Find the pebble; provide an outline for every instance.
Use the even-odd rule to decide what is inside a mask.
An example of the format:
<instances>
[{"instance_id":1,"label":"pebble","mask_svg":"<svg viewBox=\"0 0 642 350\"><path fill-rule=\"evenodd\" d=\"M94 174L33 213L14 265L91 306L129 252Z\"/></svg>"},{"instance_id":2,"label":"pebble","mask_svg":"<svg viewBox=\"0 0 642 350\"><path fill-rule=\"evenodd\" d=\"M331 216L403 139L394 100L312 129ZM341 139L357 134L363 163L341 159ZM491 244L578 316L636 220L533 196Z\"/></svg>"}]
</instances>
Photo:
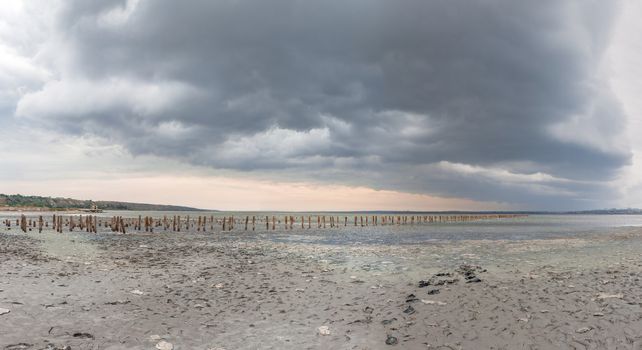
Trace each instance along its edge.
<instances>
[{"instance_id":1,"label":"pebble","mask_svg":"<svg viewBox=\"0 0 642 350\"><path fill-rule=\"evenodd\" d=\"M396 337L388 335L386 341L384 342L388 345L396 345L398 343L398 339Z\"/></svg>"},{"instance_id":2,"label":"pebble","mask_svg":"<svg viewBox=\"0 0 642 350\"><path fill-rule=\"evenodd\" d=\"M321 326L317 328L318 333L323 336L329 335L331 334L330 330L328 326Z\"/></svg>"},{"instance_id":3,"label":"pebble","mask_svg":"<svg viewBox=\"0 0 642 350\"><path fill-rule=\"evenodd\" d=\"M8 309L0 308L0 315L8 314L11 311Z\"/></svg>"},{"instance_id":4,"label":"pebble","mask_svg":"<svg viewBox=\"0 0 642 350\"><path fill-rule=\"evenodd\" d=\"M403 312L409 315L413 314L415 313L415 309L411 306L408 306Z\"/></svg>"},{"instance_id":5,"label":"pebble","mask_svg":"<svg viewBox=\"0 0 642 350\"><path fill-rule=\"evenodd\" d=\"M578 329L577 328L576 333L584 333L588 332L593 328L587 327L583 327Z\"/></svg>"},{"instance_id":6,"label":"pebble","mask_svg":"<svg viewBox=\"0 0 642 350\"><path fill-rule=\"evenodd\" d=\"M616 294L612 294L600 293L597 297L597 299L601 300L614 298L621 299L623 298L623 294L620 293Z\"/></svg>"},{"instance_id":7,"label":"pebble","mask_svg":"<svg viewBox=\"0 0 642 350\"><path fill-rule=\"evenodd\" d=\"M137 290L133 290L129 292L132 294L139 295L143 295L144 293L142 291L135 289Z\"/></svg>"},{"instance_id":8,"label":"pebble","mask_svg":"<svg viewBox=\"0 0 642 350\"><path fill-rule=\"evenodd\" d=\"M161 341L155 345L156 349L161 350L173 350L173 344L165 341Z\"/></svg>"},{"instance_id":9,"label":"pebble","mask_svg":"<svg viewBox=\"0 0 642 350\"><path fill-rule=\"evenodd\" d=\"M392 319L383 320L382 319L381 324L386 325L390 324L396 320L396 318L392 318Z\"/></svg>"}]
</instances>

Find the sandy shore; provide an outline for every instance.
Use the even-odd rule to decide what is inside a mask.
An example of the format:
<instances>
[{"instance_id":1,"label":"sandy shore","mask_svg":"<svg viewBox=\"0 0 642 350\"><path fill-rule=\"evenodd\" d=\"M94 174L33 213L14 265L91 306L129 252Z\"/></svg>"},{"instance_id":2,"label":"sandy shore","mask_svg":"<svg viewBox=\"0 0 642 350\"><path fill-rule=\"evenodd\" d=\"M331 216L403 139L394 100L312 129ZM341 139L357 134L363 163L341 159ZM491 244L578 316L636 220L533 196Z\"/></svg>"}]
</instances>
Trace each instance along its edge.
<instances>
[{"instance_id":1,"label":"sandy shore","mask_svg":"<svg viewBox=\"0 0 642 350\"><path fill-rule=\"evenodd\" d=\"M21 233L0 230L0 349L239 349L613 349L642 349L642 231L630 228L609 236L525 241L465 241L393 246L361 245L345 246L274 242L247 234L134 234L130 235L71 233Z\"/></svg>"}]
</instances>

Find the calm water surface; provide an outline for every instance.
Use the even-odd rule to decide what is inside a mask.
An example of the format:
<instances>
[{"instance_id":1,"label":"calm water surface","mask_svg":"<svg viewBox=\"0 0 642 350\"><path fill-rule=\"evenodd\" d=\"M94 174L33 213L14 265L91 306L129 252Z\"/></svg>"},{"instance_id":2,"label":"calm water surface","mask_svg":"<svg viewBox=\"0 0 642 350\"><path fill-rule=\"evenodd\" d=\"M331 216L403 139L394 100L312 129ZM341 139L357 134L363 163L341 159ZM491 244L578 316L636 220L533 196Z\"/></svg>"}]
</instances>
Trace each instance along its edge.
<instances>
[{"instance_id":1,"label":"calm water surface","mask_svg":"<svg viewBox=\"0 0 642 350\"><path fill-rule=\"evenodd\" d=\"M412 244L439 241L478 240L523 240L578 237L590 235L607 234L628 227L642 226L642 215L533 215L515 218L453 223L433 223L427 224L356 227L351 226L351 219L356 214L346 213L334 214L322 213L296 213L292 216L329 215L339 216L342 223L344 216L348 216L348 227L317 229L313 218L313 229L301 229L297 224L293 230L286 230L282 228L266 231L263 225L257 223L257 230L245 232L242 225L237 225L234 231L222 233L231 239L265 239L280 242L290 242L332 244ZM99 214L106 217L117 215L137 218L139 214L157 217L180 215L183 219L188 215L192 218L202 215L219 217L232 215L238 218L255 215L262 217L273 215L283 217L284 213L196 212L147 212L112 211ZM20 213L0 212L0 218L20 216ZM36 217L42 213L26 213L26 215ZM215 234L220 234L220 227L215 227Z\"/></svg>"}]
</instances>

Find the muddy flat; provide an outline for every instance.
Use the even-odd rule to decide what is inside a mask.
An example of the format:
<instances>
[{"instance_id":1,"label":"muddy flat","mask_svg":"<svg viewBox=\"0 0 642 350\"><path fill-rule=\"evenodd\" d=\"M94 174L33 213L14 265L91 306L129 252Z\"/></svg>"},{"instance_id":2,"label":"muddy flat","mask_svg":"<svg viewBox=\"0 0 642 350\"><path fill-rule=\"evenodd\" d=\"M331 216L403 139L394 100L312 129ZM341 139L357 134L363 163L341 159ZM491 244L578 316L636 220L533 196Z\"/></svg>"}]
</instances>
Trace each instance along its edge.
<instances>
[{"instance_id":1,"label":"muddy flat","mask_svg":"<svg viewBox=\"0 0 642 350\"><path fill-rule=\"evenodd\" d=\"M0 228L0 312L0 345L0 349L388 349L642 349L642 228L625 228L606 234L530 240L471 240L441 241L405 244L327 244L269 239L266 235L240 232L224 233L87 233L21 232Z\"/></svg>"}]
</instances>

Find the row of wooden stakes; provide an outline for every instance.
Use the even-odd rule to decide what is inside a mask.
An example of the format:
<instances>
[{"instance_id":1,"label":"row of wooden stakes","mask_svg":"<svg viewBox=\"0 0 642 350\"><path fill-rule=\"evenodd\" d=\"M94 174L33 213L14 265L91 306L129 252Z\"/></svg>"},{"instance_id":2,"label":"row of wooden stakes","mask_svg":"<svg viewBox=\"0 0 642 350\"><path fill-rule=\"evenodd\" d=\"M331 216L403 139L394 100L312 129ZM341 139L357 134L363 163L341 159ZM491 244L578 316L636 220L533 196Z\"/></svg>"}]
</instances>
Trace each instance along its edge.
<instances>
[{"instance_id":1,"label":"row of wooden stakes","mask_svg":"<svg viewBox=\"0 0 642 350\"><path fill-rule=\"evenodd\" d=\"M265 230L276 230L277 227L291 230L295 228L308 229L315 227L319 229L324 228L335 228L351 226L356 227L398 225L406 225L461 222L513 218L526 215L520 214L477 214L475 215L368 215L359 215L349 219L348 216L319 215L311 216L299 216L286 215L281 217L273 216L247 216L239 218L232 216L227 217L201 216L194 218L177 216L157 218L149 216L139 216L135 218L118 216L108 217L101 217L93 215L53 215L51 227L57 232L62 233L64 228L72 232L77 228L81 231L97 233L101 226L113 232L126 233L130 231L144 232L165 231L177 232L195 230L199 232L215 231L215 227L221 227L221 231L233 231L238 224L246 230L255 231L257 227L265 226ZM32 219L22 215L14 223L24 232L36 229L40 232L45 228L49 228L49 222L41 216ZM11 229L11 219L4 219L5 228Z\"/></svg>"}]
</instances>

